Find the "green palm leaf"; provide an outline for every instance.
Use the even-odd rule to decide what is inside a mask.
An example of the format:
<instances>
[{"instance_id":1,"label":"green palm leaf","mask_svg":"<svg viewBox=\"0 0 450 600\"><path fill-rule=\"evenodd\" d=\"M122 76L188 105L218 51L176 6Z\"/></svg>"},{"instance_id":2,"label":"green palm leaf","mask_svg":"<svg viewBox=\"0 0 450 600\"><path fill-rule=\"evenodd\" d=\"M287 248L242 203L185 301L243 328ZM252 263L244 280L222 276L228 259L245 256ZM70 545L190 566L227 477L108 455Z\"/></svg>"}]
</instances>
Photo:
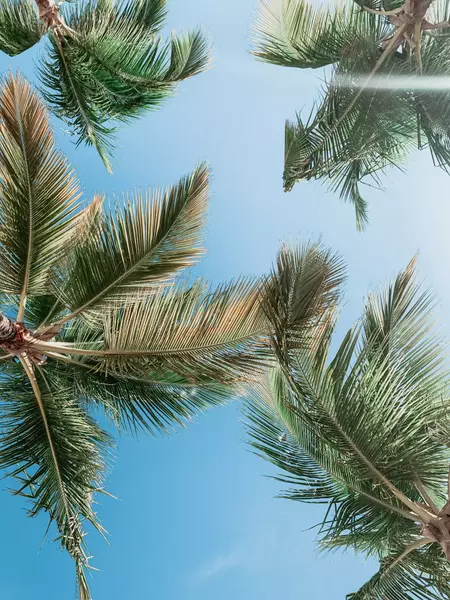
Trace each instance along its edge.
<instances>
[{"instance_id":1,"label":"green palm leaf","mask_svg":"<svg viewBox=\"0 0 450 600\"><path fill-rule=\"evenodd\" d=\"M41 91L44 98L54 113L66 122L74 133L79 136L77 144L83 143L94 146L108 171L112 172L111 160L112 146L110 138L115 129L113 126L105 124L106 119L102 118L100 111L94 103L101 96L97 82L90 77L90 71L92 67L86 56L84 64L80 65L77 62L77 55L73 53L61 40L51 39L51 43L48 57L41 64L40 80L43 84ZM87 72L88 76L84 77L83 72Z\"/></svg>"},{"instance_id":2,"label":"green palm leaf","mask_svg":"<svg viewBox=\"0 0 450 600\"><path fill-rule=\"evenodd\" d=\"M104 457L110 443L108 436L93 422L77 403L69 392L60 387L54 387L47 377L40 373L33 374L31 368L27 366L26 370L30 380L18 373L10 373L6 380L1 380L2 404L0 414L0 464L22 483L16 493L27 497L31 502L30 516L34 516L43 511L47 512L51 522L55 522L59 532L59 541L75 560L81 600L88 600L90 596L85 573L89 566L84 540L83 520L87 520L98 529L103 531L91 507L94 493L101 489L105 464Z\"/></svg>"},{"instance_id":3,"label":"green palm leaf","mask_svg":"<svg viewBox=\"0 0 450 600\"><path fill-rule=\"evenodd\" d=\"M368 220L367 207L361 191L361 185L381 186L381 175L389 166L400 167L414 148L429 148L436 166L446 169L449 162L448 91L401 89L401 83L391 89L383 89L382 84L397 76L404 78L405 85L411 84L414 71L409 62L397 56L380 69L378 75L382 88L369 87L361 93L361 86L377 60L379 53L377 43L369 45L369 37L352 56L341 59L338 67L316 110L304 121L299 115L296 122L286 124L284 185L286 190L291 190L296 181L315 179L325 182L332 191L338 191L343 199L354 204L359 229L363 229ZM437 37L422 44L423 68L424 74L433 77L443 76L448 70L448 42ZM354 101L351 111L347 111Z\"/></svg>"},{"instance_id":4,"label":"green palm leaf","mask_svg":"<svg viewBox=\"0 0 450 600\"><path fill-rule=\"evenodd\" d=\"M358 92L354 89L341 91L332 88L323 96L320 106L304 122L299 115L296 122L287 122L285 133L284 187L286 191L291 190L296 181L316 179L324 182L333 191L339 192L342 199L354 205L358 230L363 230L368 221L367 204L360 189L363 184L377 187L381 185L380 175L390 166L400 167L413 147L417 137L417 120L415 112L411 110L410 100L395 93L380 93L370 90L360 96L356 104L343 120L341 118L346 108ZM333 131L339 121L339 131Z\"/></svg>"},{"instance_id":5,"label":"green palm leaf","mask_svg":"<svg viewBox=\"0 0 450 600\"><path fill-rule=\"evenodd\" d=\"M158 108L164 101L175 93L178 83L205 70L210 63L210 42L200 29L183 35L172 34L169 40L163 41L160 34L166 15L166 0L160 0L92 0L60 8L53 0L43 5L26 0L0 0L0 50L10 55L20 54L35 44L46 34L48 39L44 52L38 63L38 75L42 84L42 92L52 111L69 125L71 131L77 138L77 144L84 143L95 147L108 170L112 171L111 158L113 150L112 136L119 121L126 122L141 115L144 111Z\"/></svg>"},{"instance_id":6,"label":"green palm leaf","mask_svg":"<svg viewBox=\"0 0 450 600\"><path fill-rule=\"evenodd\" d=\"M115 426L136 434L143 430L155 434L159 432L169 433L177 427L188 425L196 415L230 400L230 388L222 384L206 380L193 382L187 378L167 371L162 378L161 373L151 372L142 377L127 373L116 374L109 371L99 369L99 364L88 360L70 360L66 358L54 363L53 369L57 377L70 384L75 395L88 406L93 405L104 411Z\"/></svg>"},{"instance_id":7,"label":"green palm leaf","mask_svg":"<svg viewBox=\"0 0 450 600\"><path fill-rule=\"evenodd\" d=\"M122 301L127 294L143 290L156 291L159 286L168 282L182 269L189 267L200 257L203 251L198 245L204 220L208 195L208 174L205 165L200 165L192 174L165 191L138 191L133 195L124 198L124 208L102 215L98 201L94 199L93 210L97 211L95 222L91 222L88 234L81 239L66 262L65 282L57 292L63 303L71 309L70 314L64 317L63 322L88 311L100 311L117 300Z\"/></svg>"},{"instance_id":8,"label":"green palm leaf","mask_svg":"<svg viewBox=\"0 0 450 600\"><path fill-rule=\"evenodd\" d=\"M71 342L36 342L35 348L49 355L58 354L86 357L97 360L96 367L117 375L135 375L142 379L147 373L161 381L173 375L185 378L193 383L204 382L217 382L228 383L241 379L258 370L265 352L264 338L267 331L267 323L259 303L259 286L251 280L242 279L210 291L201 281L188 288L162 290L146 297L128 298L119 309L107 311L104 317L104 323L96 329L82 327L68 332ZM261 345L261 355L256 351Z\"/></svg>"},{"instance_id":9,"label":"green palm leaf","mask_svg":"<svg viewBox=\"0 0 450 600\"><path fill-rule=\"evenodd\" d=\"M291 351L308 345L312 339L321 340L322 336L318 335L332 321L345 277L345 267L339 255L331 252L319 243L311 243L300 246L283 246L278 256L276 266L265 280L263 288L262 306L272 330L275 350L281 356L288 356Z\"/></svg>"},{"instance_id":10,"label":"green palm leaf","mask_svg":"<svg viewBox=\"0 0 450 600\"><path fill-rule=\"evenodd\" d=\"M0 140L0 221L1 225L0 242L2 249L0 256L2 276L2 291L14 294L22 294L19 321L23 319L25 302L28 294L40 295L50 291L50 274L60 256L61 250L72 236L79 195L79 186L66 160L56 148L45 109L20 76L15 77L11 75L4 82L0 98L0 117L3 125Z\"/></svg>"}]
</instances>

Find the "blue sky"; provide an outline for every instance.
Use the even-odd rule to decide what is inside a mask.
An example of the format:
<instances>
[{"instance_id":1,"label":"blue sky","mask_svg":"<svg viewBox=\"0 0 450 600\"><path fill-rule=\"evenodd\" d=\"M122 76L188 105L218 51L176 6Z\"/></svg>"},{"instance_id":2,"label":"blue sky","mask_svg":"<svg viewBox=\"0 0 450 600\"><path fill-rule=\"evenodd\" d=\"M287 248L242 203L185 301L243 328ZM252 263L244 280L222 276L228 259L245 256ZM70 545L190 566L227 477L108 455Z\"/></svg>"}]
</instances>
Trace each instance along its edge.
<instances>
[{"instance_id":1,"label":"blue sky","mask_svg":"<svg viewBox=\"0 0 450 600\"><path fill-rule=\"evenodd\" d=\"M417 153L406 166L407 172L389 171L386 194L369 190L371 225L363 235L356 232L353 210L316 183L299 183L289 195L281 189L284 122L305 106L307 110L320 86L320 73L283 69L258 63L249 56L249 27L255 8L255 1L169 0L169 26L180 30L202 24L215 41L215 68L181 86L179 94L163 108L123 130L119 137L119 159L113 177L107 174L92 150L75 148L56 121L56 137L75 165L89 196L99 189L111 193L139 186L171 183L193 168L197 160L208 160L212 170L211 205L206 234L209 253L198 271L216 282L241 274L260 274L268 269L283 238L322 236L324 242L342 254L348 266L348 281L339 334L359 316L365 294L393 275L420 249L420 275L437 292L439 321L445 325L450 308L450 287L448 281L450 179L432 166L427 152ZM93 600L137 599L172 600L339 600L366 579L374 566L350 555L318 555L313 532L305 530L320 519L323 510L274 498L280 485L262 475L274 474L271 467L248 452L238 403L203 415L188 429L167 438L121 438L108 488L119 500L102 499L98 509L111 536L109 545L93 535L88 541L99 570L92 582ZM40 549L45 521L27 519L21 502L7 493L0 494L0 510L2 527L0 597L6 600L57 600L74 597L73 564L49 541ZM0 69L19 68L32 77L31 61L40 55L34 51L11 61L1 56Z\"/></svg>"}]
</instances>

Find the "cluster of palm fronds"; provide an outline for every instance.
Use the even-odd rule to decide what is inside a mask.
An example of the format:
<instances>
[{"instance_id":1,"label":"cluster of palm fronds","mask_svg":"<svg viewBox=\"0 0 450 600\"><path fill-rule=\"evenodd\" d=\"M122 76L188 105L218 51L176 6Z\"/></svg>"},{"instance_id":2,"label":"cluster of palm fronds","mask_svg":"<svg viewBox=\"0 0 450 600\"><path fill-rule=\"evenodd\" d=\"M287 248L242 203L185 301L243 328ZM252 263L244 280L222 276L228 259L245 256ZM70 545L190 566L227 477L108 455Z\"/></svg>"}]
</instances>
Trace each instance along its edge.
<instances>
[{"instance_id":1,"label":"cluster of palm fronds","mask_svg":"<svg viewBox=\"0 0 450 600\"><path fill-rule=\"evenodd\" d=\"M321 295L327 306L319 320L307 327L298 319L313 272L301 268L292 282L283 276L282 264L274 277L285 286L278 296L272 292L261 300L271 328L271 347L277 362L251 391L247 414L251 442L256 452L283 470L277 479L291 486L283 495L295 501L324 503L327 507L320 529L320 545L326 549L348 548L379 560L379 571L358 591L347 597L352 600L444 600L450 596L450 404L449 371L443 360L443 342L432 329L430 317L432 298L415 283L415 261L383 292L369 297L361 319L347 334L333 356L331 350L336 323L338 288L333 286L333 296ZM435 164L447 170L450 165L449 92L426 79L446 76L449 71L448 5L434 7L435 23L424 17L432 2L362 2L358 5L312 8L301 0L264 1L257 31L257 57L273 64L303 68L334 67L320 103L307 118L286 125L284 183L288 190L300 179L323 179L354 204L359 228L367 222L367 208L359 187L369 176L378 184L381 171L404 160L415 145L429 148ZM341 279L340 265L330 266L330 282L336 267Z\"/></svg>"},{"instance_id":2,"label":"cluster of palm fronds","mask_svg":"<svg viewBox=\"0 0 450 600\"><path fill-rule=\"evenodd\" d=\"M164 432L189 421L195 414L247 392L248 422L254 448L286 473L280 478L292 486L285 496L295 500L328 504L319 539L324 548L351 548L378 559L381 568L358 592L349 596L352 600L436 600L450 597L449 372L443 362L443 343L430 326L431 297L416 286L414 260L386 291L369 297L361 320L349 331L333 357L331 351L345 271L341 258L318 244L282 246L272 273L257 279L242 278L212 288L205 280L179 277L202 256L201 240L208 199L208 170L204 164L166 190L133 192L112 203L99 195L85 200L74 170L56 146L43 103L20 76L9 76L0 87L0 464L17 482L16 494L29 499L31 517L45 511L57 529L59 542L75 561L80 600L91 600L86 576L90 566L84 531L86 523L105 533L92 507L96 493L104 493L105 475L114 443L110 432L103 429L97 416L105 416L118 428ZM404 159L415 145L428 146L436 163L446 170L450 164L448 91L417 86L420 77L450 74L447 7L435 9L435 25L424 17L432 0L419 0L313 10L300 0L285 0L281 14L274 11L275 3L264 3L257 55L268 62L302 68L335 65L318 110L286 128L285 186L289 190L297 179L325 178L355 205L359 226L367 221L366 206L359 183ZM209 43L199 31L163 43L159 36L165 15L165 0L90 0L70 8L45 0L0 0L0 50L15 56L48 36L46 55L38 67L49 107L69 123L81 141L93 144L109 167L111 123L137 117L143 110L159 105L180 81L207 67Z\"/></svg>"},{"instance_id":3,"label":"cluster of palm fronds","mask_svg":"<svg viewBox=\"0 0 450 600\"><path fill-rule=\"evenodd\" d=\"M176 283L175 277L201 257L200 243L208 196L208 171L203 165L166 191L143 191L124 198L122 207L107 204L99 196L88 202L82 199L77 178L64 156L56 149L45 108L23 79L9 77L0 93L0 262L3 317L0 344L2 349L0 467L9 468L20 483L18 492L31 498L33 515L44 509L58 527L61 543L76 560L81 597L89 598L84 570L87 566L82 524L86 519L101 530L91 506L94 493L102 488L104 468L111 439L92 418L92 406L102 409L119 426L163 430L229 397L233 386L254 376L266 352L264 316L258 305L258 282L243 279L212 289L200 280L190 283Z\"/></svg>"},{"instance_id":4,"label":"cluster of palm fronds","mask_svg":"<svg viewBox=\"0 0 450 600\"><path fill-rule=\"evenodd\" d=\"M200 244L208 197L208 171L203 164L167 191L144 191L123 197L121 204L109 204L99 195L89 202L82 198L77 178L65 157L56 149L45 108L23 79L9 76L0 92L0 262L2 303L0 321L0 390L2 397L0 416L0 465L19 481L17 493L31 499L31 516L45 510L58 529L60 542L76 561L81 599L90 598L85 572L89 565L84 542L83 521L103 531L92 508L95 493L103 491L104 474L112 440L93 418L94 409L108 416L117 427L163 431L189 420L196 413L231 398L246 383L257 380L269 357L272 328L262 302L283 303L299 272L309 272L307 288L303 277L297 292L305 298L293 318L306 329L322 321L341 278L327 252L316 244L304 249L283 248L279 256L280 274L266 279L240 279L211 289L204 280L179 281L180 272L194 264L202 253Z\"/></svg>"},{"instance_id":5,"label":"cluster of palm fronds","mask_svg":"<svg viewBox=\"0 0 450 600\"><path fill-rule=\"evenodd\" d=\"M283 497L302 502L315 502L328 505L320 531L320 543L326 549L349 548L380 560L380 569L358 592L349 596L352 600L447 599L450 593L450 498L449 494L450 432L449 372L443 363L442 341L431 329L430 311L432 299L428 293L421 293L414 276L414 260L385 291L368 297L362 318L346 335L334 355L330 357L330 347L336 322L336 312L333 303L313 334L289 317L297 307L264 305L274 330L273 342L278 363L253 391L247 414L252 443L257 452L283 470L278 479L290 485Z\"/></svg>"},{"instance_id":6,"label":"cluster of palm fronds","mask_svg":"<svg viewBox=\"0 0 450 600\"><path fill-rule=\"evenodd\" d=\"M264 0L256 32L255 56L269 63L290 67L307 68L333 67L318 104L306 118L299 115L295 121L286 123L285 144L284 187L289 191L298 180L317 179L324 182L344 199L354 203L358 228L363 228L368 219L366 202L361 192L361 184L381 186L380 176L389 166L400 167L414 148L429 148L434 164L447 171L450 167L450 93L445 85L436 87L437 78L450 75L450 30L446 29L450 15L447 2L435 2L429 10L434 24L424 19L419 23L421 28L415 40L394 39L399 30L396 18L391 12L401 11L402 1L379 2L371 0L349 4L338 4L334 7L311 7L303 0Z\"/></svg>"},{"instance_id":7,"label":"cluster of palm fronds","mask_svg":"<svg viewBox=\"0 0 450 600\"><path fill-rule=\"evenodd\" d=\"M209 43L204 33L199 30L183 35L172 34L170 41L163 41L160 34L166 15L166 0L134 0L130 1L92 0L79 4L58 6L51 0L36 0L38 12L32 0L0 0L0 50L14 56L37 44L43 36L47 37L45 49L38 63L38 74L43 84L43 94L53 111L68 123L80 142L91 144L96 148L106 165L110 170L111 134L114 130L114 121L128 121L140 115L145 110L156 108L174 92L177 83L207 68L209 61Z\"/></svg>"}]
</instances>

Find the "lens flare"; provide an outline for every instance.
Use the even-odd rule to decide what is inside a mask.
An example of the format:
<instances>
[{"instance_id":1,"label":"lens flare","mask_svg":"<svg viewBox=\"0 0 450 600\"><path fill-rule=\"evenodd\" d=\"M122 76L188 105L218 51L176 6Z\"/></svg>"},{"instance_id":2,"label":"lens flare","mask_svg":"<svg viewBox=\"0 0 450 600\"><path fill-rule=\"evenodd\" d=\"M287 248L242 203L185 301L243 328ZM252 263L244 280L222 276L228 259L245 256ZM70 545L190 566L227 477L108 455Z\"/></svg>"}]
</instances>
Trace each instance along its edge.
<instances>
[{"instance_id":1,"label":"lens flare","mask_svg":"<svg viewBox=\"0 0 450 600\"><path fill-rule=\"evenodd\" d=\"M338 75L336 81L340 87L360 89L362 87L367 89L394 90L410 89L435 90L441 90L450 89L450 76L409 76L403 75L389 76L376 74L369 78L362 76L361 77L344 75Z\"/></svg>"}]
</instances>

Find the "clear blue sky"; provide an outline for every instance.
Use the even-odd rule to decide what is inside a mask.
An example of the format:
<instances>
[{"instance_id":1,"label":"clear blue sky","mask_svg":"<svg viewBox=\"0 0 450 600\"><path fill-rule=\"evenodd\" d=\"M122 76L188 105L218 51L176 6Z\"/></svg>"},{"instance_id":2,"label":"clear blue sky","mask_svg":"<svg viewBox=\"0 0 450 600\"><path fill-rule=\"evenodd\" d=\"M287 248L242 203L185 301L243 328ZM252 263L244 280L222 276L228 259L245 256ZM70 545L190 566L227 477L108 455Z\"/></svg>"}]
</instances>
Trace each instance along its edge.
<instances>
[{"instance_id":1,"label":"clear blue sky","mask_svg":"<svg viewBox=\"0 0 450 600\"><path fill-rule=\"evenodd\" d=\"M178 95L158 113L153 113L124 130L119 137L120 158L113 177L107 174L92 150L76 149L64 134L61 122L55 122L58 141L74 163L88 194L101 190L112 193L138 186L173 183L199 160L210 161L212 172L211 205L207 229L208 254L199 271L215 281L242 274L258 274L268 269L282 239L322 235L324 242L341 252L348 265L349 276L339 334L359 316L364 295L401 269L419 248L421 274L441 299L438 314L444 324L450 311L450 289L448 281L450 178L432 167L427 153L417 154L408 164L406 173L391 171L386 182L388 193L369 192L371 225L365 234L356 233L353 210L316 183L298 184L290 194L284 194L281 187L284 121L306 105L307 109L320 85L319 73L283 69L257 63L248 54L249 25L255 8L254 0L169 0L169 26L179 29L203 25L215 40L215 68L183 85ZM168 438L121 438L109 488L120 500L104 499L98 508L111 537L111 545L92 535L88 541L98 569L92 584L94 600L307 600L341 600L366 579L374 566L348 555L318 555L309 526L319 520L323 510L273 498L280 485L262 475L274 474L270 466L248 452L238 403L203 415L191 427ZM59 600L74 597L74 575L71 561L49 542L40 550L45 521L27 519L20 501L6 493L0 495L0 521L2 527L0 597L5 600ZM31 77L31 60L38 52L12 60L1 57L0 70L19 67Z\"/></svg>"}]
</instances>

